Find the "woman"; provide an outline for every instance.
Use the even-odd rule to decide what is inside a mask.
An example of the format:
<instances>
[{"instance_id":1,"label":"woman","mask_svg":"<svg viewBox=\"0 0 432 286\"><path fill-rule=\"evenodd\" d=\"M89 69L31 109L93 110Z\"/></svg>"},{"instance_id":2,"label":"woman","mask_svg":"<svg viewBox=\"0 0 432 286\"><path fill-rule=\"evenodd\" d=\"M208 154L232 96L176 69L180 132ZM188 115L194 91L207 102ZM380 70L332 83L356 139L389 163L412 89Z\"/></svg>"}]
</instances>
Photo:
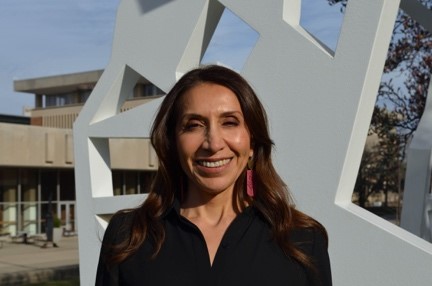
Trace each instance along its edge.
<instances>
[{"instance_id":1,"label":"woman","mask_svg":"<svg viewBox=\"0 0 432 286\"><path fill-rule=\"evenodd\" d=\"M229 69L219 66L208 66L192 70L183 76L165 97L156 116L151 133L151 141L159 159L159 168L146 201L136 209L120 211L112 218L104 236L97 276L97 285L325 285L331 285L330 266L327 251L327 235L325 230L318 222L295 209L286 186L274 169L271 158L272 142L269 136L265 111L251 87L240 75Z\"/></svg>"}]
</instances>

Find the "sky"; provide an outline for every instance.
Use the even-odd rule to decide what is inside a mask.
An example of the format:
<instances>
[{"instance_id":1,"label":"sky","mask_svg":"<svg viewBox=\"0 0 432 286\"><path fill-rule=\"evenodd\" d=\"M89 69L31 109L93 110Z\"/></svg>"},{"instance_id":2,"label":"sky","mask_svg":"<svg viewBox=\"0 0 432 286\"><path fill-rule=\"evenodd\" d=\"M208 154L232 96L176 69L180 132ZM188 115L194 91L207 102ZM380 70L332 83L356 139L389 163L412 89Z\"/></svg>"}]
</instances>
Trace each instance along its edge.
<instances>
[{"instance_id":1,"label":"sky","mask_svg":"<svg viewBox=\"0 0 432 286\"><path fill-rule=\"evenodd\" d=\"M25 108L34 108L34 98L33 94L14 92L13 81L18 80L102 69L106 67L110 59L116 14L120 0L78 0L70 1L48 0L1 0L0 5L0 114L17 115L24 115ZM219 62L240 70L259 36L255 31L230 11L225 11L203 60L204 63ZM302 0L302 8L301 25L332 49L336 47L340 29L343 19L339 6L329 6L327 0Z\"/></svg>"}]
</instances>

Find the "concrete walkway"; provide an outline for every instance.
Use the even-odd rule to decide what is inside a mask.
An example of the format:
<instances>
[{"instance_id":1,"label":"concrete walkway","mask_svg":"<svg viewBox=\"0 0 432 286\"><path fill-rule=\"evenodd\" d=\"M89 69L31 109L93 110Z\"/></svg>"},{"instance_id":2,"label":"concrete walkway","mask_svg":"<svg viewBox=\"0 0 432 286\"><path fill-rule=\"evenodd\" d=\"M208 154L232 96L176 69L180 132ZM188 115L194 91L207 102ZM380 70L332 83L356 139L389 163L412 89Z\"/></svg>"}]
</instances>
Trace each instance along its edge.
<instances>
[{"instance_id":1,"label":"concrete walkway","mask_svg":"<svg viewBox=\"0 0 432 286\"><path fill-rule=\"evenodd\" d=\"M0 249L0 285L4 286L9 285L25 285L33 283L71 278L79 276L79 271L78 266L79 262L78 247L78 238L75 236L71 237L63 237L58 244L59 247L54 248L50 243L47 248L42 248L33 244L29 244L5 242Z\"/></svg>"}]
</instances>

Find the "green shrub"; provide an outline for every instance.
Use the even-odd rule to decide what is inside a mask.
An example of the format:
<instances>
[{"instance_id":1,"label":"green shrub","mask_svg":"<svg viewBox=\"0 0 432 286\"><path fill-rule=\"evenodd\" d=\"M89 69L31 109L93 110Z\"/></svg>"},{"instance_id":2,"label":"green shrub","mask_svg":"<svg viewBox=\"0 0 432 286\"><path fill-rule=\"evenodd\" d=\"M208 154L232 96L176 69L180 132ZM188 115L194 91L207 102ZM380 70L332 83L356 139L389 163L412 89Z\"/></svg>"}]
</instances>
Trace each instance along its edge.
<instances>
[{"instance_id":1,"label":"green shrub","mask_svg":"<svg viewBox=\"0 0 432 286\"><path fill-rule=\"evenodd\" d=\"M56 216L54 216L53 223L54 227L57 228L61 227L61 220Z\"/></svg>"}]
</instances>

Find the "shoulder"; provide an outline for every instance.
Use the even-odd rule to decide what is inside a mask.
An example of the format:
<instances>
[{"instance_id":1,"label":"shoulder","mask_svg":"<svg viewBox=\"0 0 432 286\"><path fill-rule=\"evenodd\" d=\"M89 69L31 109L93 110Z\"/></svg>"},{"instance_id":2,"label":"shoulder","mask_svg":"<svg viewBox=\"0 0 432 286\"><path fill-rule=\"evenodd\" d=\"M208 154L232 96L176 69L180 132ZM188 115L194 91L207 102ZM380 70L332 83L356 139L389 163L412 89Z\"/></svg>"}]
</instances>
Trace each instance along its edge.
<instances>
[{"instance_id":1,"label":"shoulder","mask_svg":"<svg viewBox=\"0 0 432 286\"><path fill-rule=\"evenodd\" d=\"M123 210L114 214L111 218L108 225L104 235L104 240L103 238L104 243L117 243L130 233L133 222L135 215L135 211Z\"/></svg>"},{"instance_id":2,"label":"shoulder","mask_svg":"<svg viewBox=\"0 0 432 286\"><path fill-rule=\"evenodd\" d=\"M315 271L311 272L311 277L316 277L312 279L314 285L332 285L331 270L330 261L328 253L328 241L327 234L325 228L320 225L320 227L311 227L300 229L293 230L290 235L290 239L293 244L297 247L312 260L314 267Z\"/></svg>"},{"instance_id":3,"label":"shoulder","mask_svg":"<svg viewBox=\"0 0 432 286\"><path fill-rule=\"evenodd\" d=\"M324 226L319 222L315 219L308 215L296 209L292 209L293 217L293 225L290 232L290 238L291 242L301 248L308 253L314 250L314 247L324 247L327 251L328 241L328 237L327 232Z\"/></svg>"},{"instance_id":4,"label":"shoulder","mask_svg":"<svg viewBox=\"0 0 432 286\"><path fill-rule=\"evenodd\" d=\"M317 228L307 227L309 228L293 229L290 233L290 241L304 252L308 254L308 255L312 255L318 251L327 251L328 241L326 230L323 228Z\"/></svg>"},{"instance_id":5,"label":"shoulder","mask_svg":"<svg viewBox=\"0 0 432 286\"><path fill-rule=\"evenodd\" d=\"M135 210L122 210L120 211L119 211L112 216L109 223L111 225L121 225L125 223L127 223L133 219L135 215Z\"/></svg>"},{"instance_id":6,"label":"shoulder","mask_svg":"<svg viewBox=\"0 0 432 286\"><path fill-rule=\"evenodd\" d=\"M110 263L110 259L117 250L117 246L126 238L130 235L131 227L134 217L134 211L119 211L111 217L108 225L103 237L96 277L96 285L118 285L119 281L118 266Z\"/></svg>"}]
</instances>

